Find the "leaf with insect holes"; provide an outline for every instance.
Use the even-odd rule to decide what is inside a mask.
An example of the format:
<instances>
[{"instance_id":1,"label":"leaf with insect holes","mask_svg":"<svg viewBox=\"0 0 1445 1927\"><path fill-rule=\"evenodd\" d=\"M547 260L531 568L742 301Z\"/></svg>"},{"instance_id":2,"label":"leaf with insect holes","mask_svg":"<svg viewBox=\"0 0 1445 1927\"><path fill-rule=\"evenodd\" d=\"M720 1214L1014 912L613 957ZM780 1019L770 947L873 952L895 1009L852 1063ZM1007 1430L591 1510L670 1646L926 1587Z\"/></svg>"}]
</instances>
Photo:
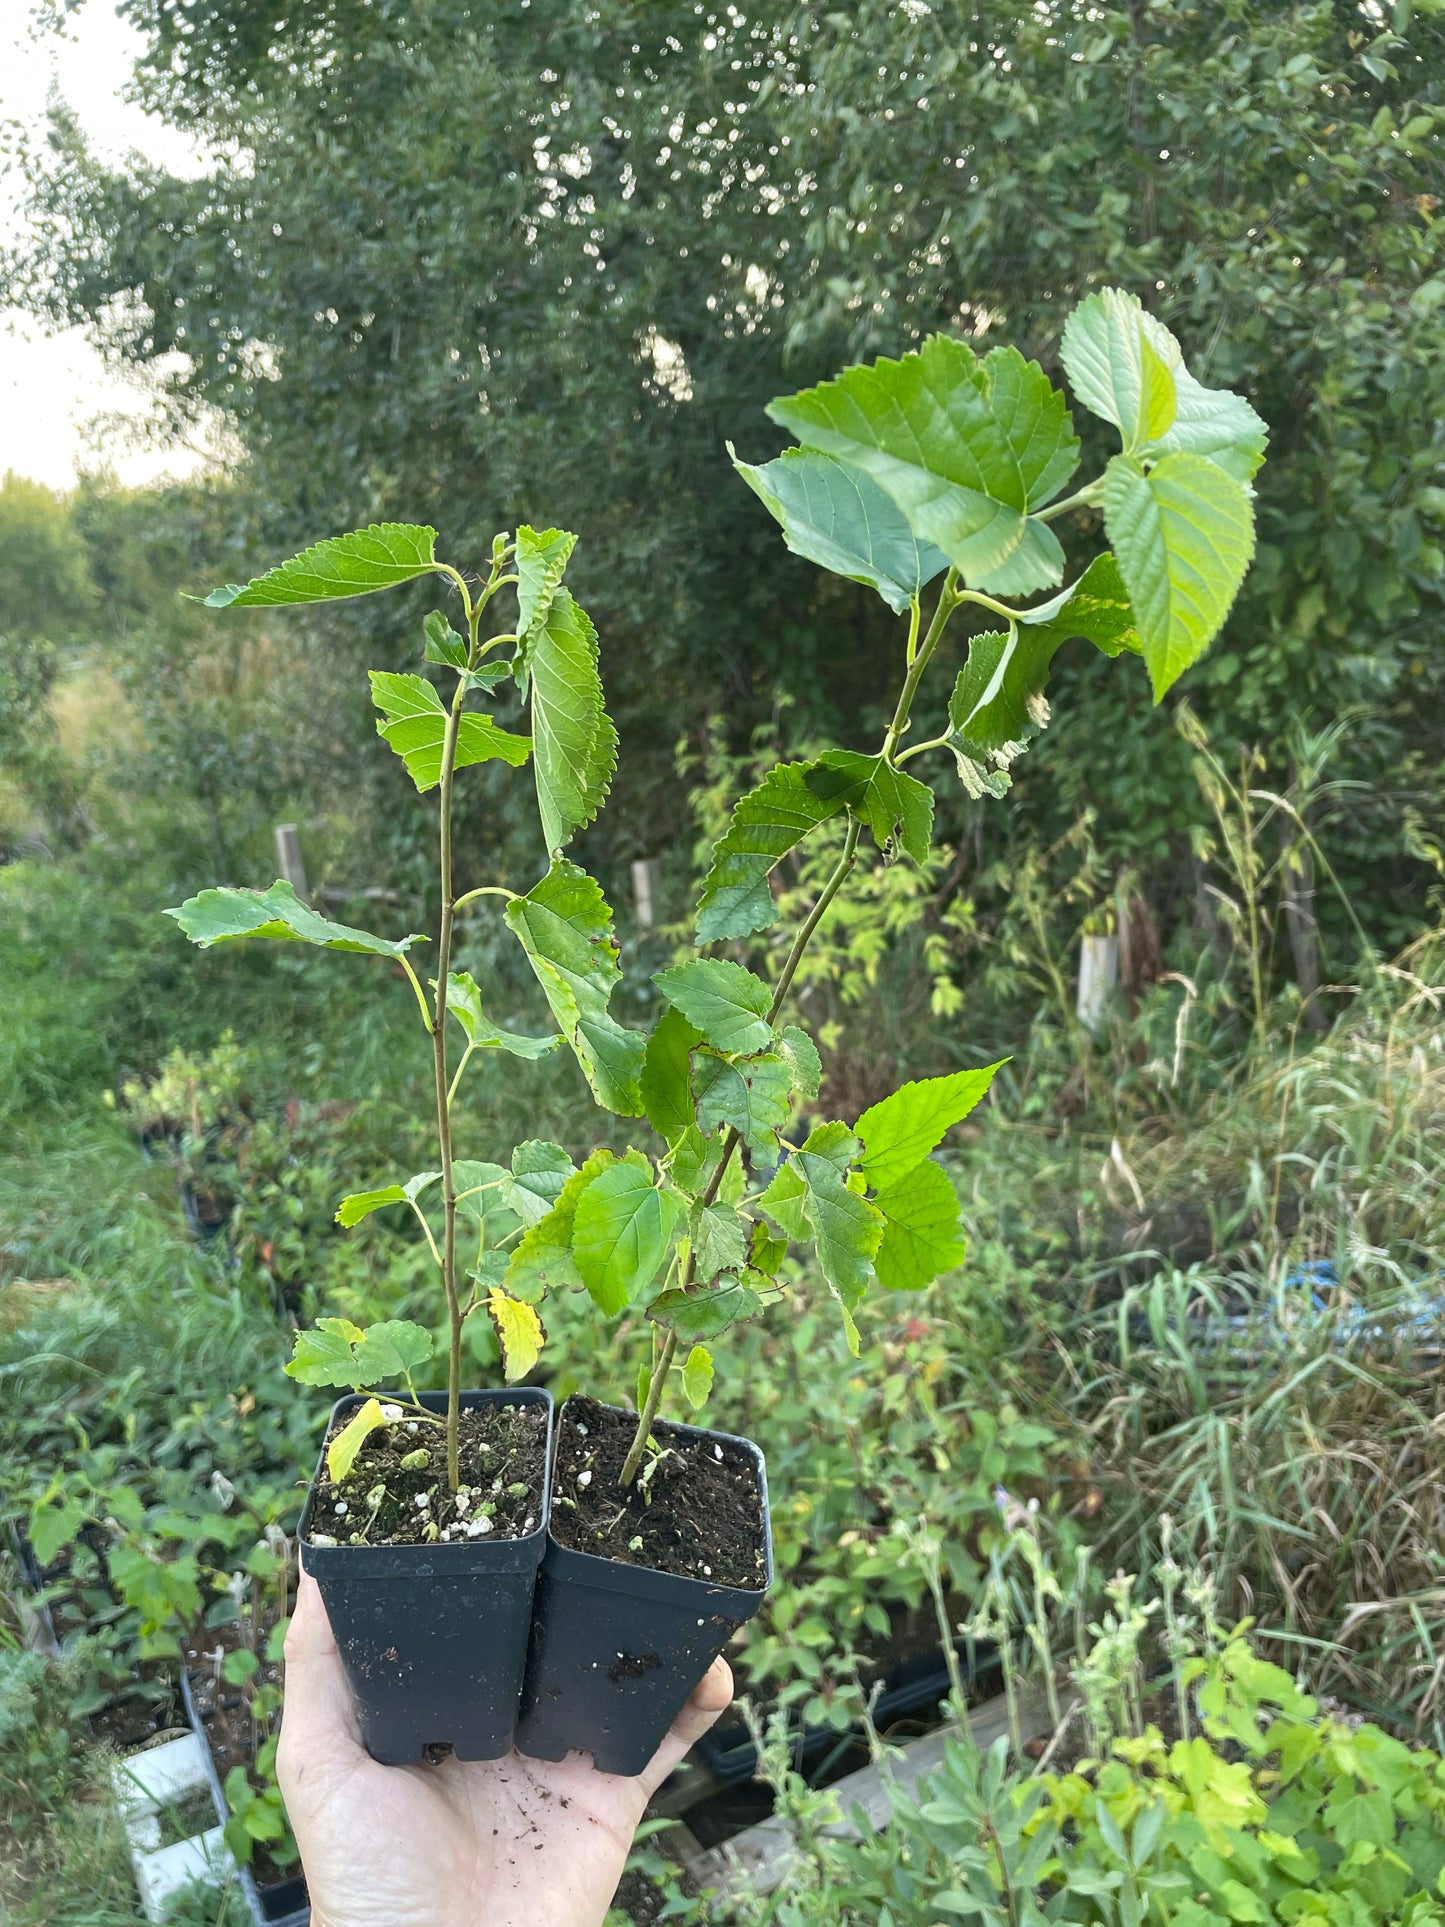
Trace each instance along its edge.
<instances>
[{"instance_id":1,"label":"leaf with insect holes","mask_svg":"<svg viewBox=\"0 0 1445 1927\"><path fill-rule=\"evenodd\" d=\"M726 448L736 470L781 526L787 548L839 576L875 589L895 613L901 613L923 586L948 566L948 558L930 543L920 541L891 497L863 471L812 449L791 448L771 462L757 466L740 461L730 441Z\"/></svg>"},{"instance_id":2,"label":"leaf with insect holes","mask_svg":"<svg viewBox=\"0 0 1445 1927\"><path fill-rule=\"evenodd\" d=\"M707 1285L721 1272L738 1270L745 1264L747 1252L747 1225L733 1205L715 1203L708 1206L694 1205L688 1220L688 1232L694 1260L694 1281L700 1285Z\"/></svg>"},{"instance_id":3,"label":"leaf with insect holes","mask_svg":"<svg viewBox=\"0 0 1445 1927\"><path fill-rule=\"evenodd\" d=\"M642 1108L639 1080L646 1049L646 1037L619 1025L607 1009L610 997L621 977L610 909L594 879L565 859L555 858L548 872L526 896L513 898L506 906L505 919L522 944L558 1024L571 1045L598 1101L619 1115L638 1116Z\"/></svg>"},{"instance_id":4,"label":"leaf with insect holes","mask_svg":"<svg viewBox=\"0 0 1445 1927\"><path fill-rule=\"evenodd\" d=\"M1209 459L1192 453L1169 453L1147 472L1137 458L1114 456L1105 471L1103 501L1106 529L1134 610L1156 701L1205 650L1223 624L1254 552L1254 517L1249 487Z\"/></svg>"},{"instance_id":5,"label":"leaf with insect holes","mask_svg":"<svg viewBox=\"0 0 1445 1927\"><path fill-rule=\"evenodd\" d=\"M939 334L899 360L881 357L871 366L856 366L810 390L772 402L766 412L806 445L865 471L897 504L916 535L940 549L974 587L999 579L1005 564L1027 543L1028 563L1007 577L1008 593L1022 593L1058 580L1063 556L1049 530L1030 516L1058 490L1077 464L1078 444L1063 400L1038 367L1013 351L999 351L982 364L966 343Z\"/></svg>"},{"instance_id":6,"label":"leaf with insect holes","mask_svg":"<svg viewBox=\"0 0 1445 1927\"><path fill-rule=\"evenodd\" d=\"M378 733L400 757L419 792L423 793L440 783L449 714L432 684L419 675L374 671L368 673L375 705L382 712L376 726ZM466 711L459 717L453 763L455 769L499 759L516 768L524 764L533 749L531 739L502 730L486 715Z\"/></svg>"},{"instance_id":7,"label":"leaf with insect holes","mask_svg":"<svg viewBox=\"0 0 1445 1927\"><path fill-rule=\"evenodd\" d=\"M577 1200L572 1245L576 1268L594 1301L607 1317L615 1316L649 1287L664 1257L679 1216L675 1198L655 1184L650 1164L641 1154L633 1150L594 1179Z\"/></svg>"},{"instance_id":8,"label":"leaf with insect holes","mask_svg":"<svg viewBox=\"0 0 1445 1927\"><path fill-rule=\"evenodd\" d=\"M687 1342L711 1340L735 1323L758 1316L764 1308L762 1299L749 1287L733 1282L719 1285L716 1289L700 1291L667 1290L648 1307L648 1319L676 1332L680 1340Z\"/></svg>"},{"instance_id":9,"label":"leaf with insect holes","mask_svg":"<svg viewBox=\"0 0 1445 1927\"><path fill-rule=\"evenodd\" d=\"M438 571L435 555L436 531L428 526L387 523L320 542L244 585L228 585L213 591L203 599L207 607L273 607L344 599L392 587Z\"/></svg>"},{"instance_id":10,"label":"leaf with insect holes","mask_svg":"<svg viewBox=\"0 0 1445 1927\"><path fill-rule=\"evenodd\" d=\"M407 1320L386 1320L368 1327L355 1344L356 1369L359 1375L353 1382L362 1386L371 1386L393 1377L407 1377L432 1357L435 1347L434 1335L423 1326Z\"/></svg>"},{"instance_id":11,"label":"leaf with insect holes","mask_svg":"<svg viewBox=\"0 0 1445 1927\"><path fill-rule=\"evenodd\" d=\"M681 1370L682 1389L689 1405L695 1412L701 1410L709 1398L714 1380L714 1365L711 1355L703 1344L694 1344Z\"/></svg>"},{"instance_id":12,"label":"leaf with insect holes","mask_svg":"<svg viewBox=\"0 0 1445 1927\"><path fill-rule=\"evenodd\" d=\"M911 1172L877 1191L872 1201L885 1219L883 1238L874 1258L879 1285L896 1290L917 1290L963 1262L967 1247L961 1230L958 1197L944 1169L927 1158Z\"/></svg>"},{"instance_id":13,"label":"leaf with insect holes","mask_svg":"<svg viewBox=\"0 0 1445 1927\"><path fill-rule=\"evenodd\" d=\"M776 1155L776 1138L789 1122L793 1081L792 1065L773 1052L730 1061L703 1047L694 1054L698 1123L705 1134L725 1125L736 1129L755 1153L769 1159Z\"/></svg>"},{"instance_id":14,"label":"leaf with insect holes","mask_svg":"<svg viewBox=\"0 0 1445 1927\"><path fill-rule=\"evenodd\" d=\"M515 1147L512 1155L510 1180L501 1186L502 1201L528 1226L538 1224L556 1204L568 1179L575 1175L576 1168L567 1152L557 1144L540 1140L528 1140Z\"/></svg>"},{"instance_id":15,"label":"leaf with insect holes","mask_svg":"<svg viewBox=\"0 0 1445 1927\"><path fill-rule=\"evenodd\" d=\"M488 1292L487 1305L497 1332L503 1355L505 1379L510 1383L525 1377L536 1365L545 1342L545 1331L535 1309L528 1303L511 1297L500 1288L494 1287Z\"/></svg>"},{"instance_id":16,"label":"leaf with insect holes","mask_svg":"<svg viewBox=\"0 0 1445 1927\"><path fill-rule=\"evenodd\" d=\"M691 1085L691 1052L702 1040L702 1033L675 1008L666 1009L648 1039L640 1083L640 1094L650 1126L670 1145L675 1144L694 1124L694 1106Z\"/></svg>"},{"instance_id":17,"label":"leaf with insect holes","mask_svg":"<svg viewBox=\"0 0 1445 1927\"><path fill-rule=\"evenodd\" d=\"M863 1113L854 1128L864 1147L858 1162L870 1185L881 1190L911 1173L939 1145L947 1131L968 1115L987 1092L995 1074L1006 1059L992 1065L908 1083Z\"/></svg>"},{"instance_id":18,"label":"leaf with insect holes","mask_svg":"<svg viewBox=\"0 0 1445 1927\"><path fill-rule=\"evenodd\" d=\"M1073 586L1035 609L1021 612L1010 632L982 632L969 638L967 662L957 677L949 703L949 745L960 760L960 777L971 794L1001 794L1008 786L1007 768L1049 717L1044 692L1054 657L1064 642L1075 635L1093 642L1107 656L1141 648L1131 608L1113 556L1106 554L1097 558Z\"/></svg>"},{"instance_id":19,"label":"leaf with insect holes","mask_svg":"<svg viewBox=\"0 0 1445 1927\"><path fill-rule=\"evenodd\" d=\"M765 1049L773 1040L769 1014L773 995L767 986L744 966L721 959L690 960L654 974L654 981L672 1005L697 1029L706 1042L725 1054L750 1053Z\"/></svg>"},{"instance_id":20,"label":"leaf with insect holes","mask_svg":"<svg viewBox=\"0 0 1445 1927\"><path fill-rule=\"evenodd\" d=\"M251 938L301 942L325 948L399 958L413 943L428 941L417 932L397 941L389 940L331 921L302 902L289 882L280 879L264 892L237 888L215 888L204 890L178 907L163 912L177 921L185 935L200 947L207 948L218 942Z\"/></svg>"},{"instance_id":21,"label":"leaf with insect holes","mask_svg":"<svg viewBox=\"0 0 1445 1927\"><path fill-rule=\"evenodd\" d=\"M605 798L616 764L617 734L604 705L597 634L589 618L566 589L560 589L537 625L529 632L520 658L530 679L535 778L544 843L554 853L593 820Z\"/></svg>"},{"instance_id":22,"label":"leaf with insect holes","mask_svg":"<svg viewBox=\"0 0 1445 1927\"><path fill-rule=\"evenodd\" d=\"M363 1382L355 1376L355 1347L364 1335L362 1328L343 1318L327 1317L318 1320L315 1328L295 1332L293 1356L283 1368L286 1373L306 1385L357 1388Z\"/></svg>"},{"instance_id":23,"label":"leaf with insect holes","mask_svg":"<svg viewBox=\"0 0 1445 1927\"><path fill-rule=\"evenodd\" d=\"M926 862L931 842L934 798L930 788L889 764L883 757L835 749L824 754L807 774L806 783L815 793L844 805L869 828L881 849L895 840L916 863Z\"/></svg>"},{"instance_id":24,"label":"leaf with insect holes","mask_svg":"<svg viewBox=\"0 0 1445 1927\"><path fill-rule=\"evenodd\" d=\"M367 1399L338 1434L331 1441L327 1449L327 1471L333 1483L342 1483L350 1473L362 1447L370 1434L387 1423L378 1400L373 1397Z\"/></svg>"},{"instance_id":25,"label":"leaf with insect holes","mask_svg":"<svg viewBox=\"0 0 1445 1927\"><path fill-rule=\"evenodd\" d=\"M451 628L445 616L439 611L432 611L425 617L423 626L425 639L424 658L427 662L465 670L468 652L466 640Z\"/></svg>"},{"instance_id":26,"label":"leaf with insect holes","mask_svg":"<svg viewBox=\"0 0 1445 1927\"><path fill-rule=\"evenodd\" d=\"M391 1185L367 1192L348 1196L342 1200L335 1214L335 1221L344 1227L350 1228L374 1211L399 1203L412 1203L425 1190L441 1179L441 1172L423 1172L410 1177L404 1185Z\"/></svg>"},{"instance_id":27,"label":"leaf with insect holes","mask_svg":"<svg viewBox=\"0 0 1445 1927\"><path fill-rule=\"evenodd\" d=\"M546 616L561 584L566 567L577 541L575 534L554 528L538 531L521 524L516 531L515 560L519 613L517 635L524 641Z\"/></svg>"},{"instance_id":28,"label":"leaf with insect holes","mask_svg":"<svg viewBox=\"0 0 1445 1927\"><path fill-rule=\"evenodd\" d=\"M745 936L774 922L778 913L768 880L773 869L811 830L845 810L839 797L816 794L805 778L814 765L802 762L775 766L758 787L738 801L726 831L714 847L712 864L705 879L697 913L698 944Z\"/></svg>"},{"instance_id":29,"label":"leaf with insect holes","mask_svg":"<svg viewBox=\"0 0 1445 1927\"><path fill-rule=\"evenodd\" d=\"M601 1148L591 1154L581 1168L565 1179L554 1206L528 1229L514 1249L502 1281L509 1294L533 1303L550 1291L584 1288L571 1251L578 1199L596 1177L617 1161L611 1151Z\"/></svg>"},{"instance_id":30,"label":"leaf with insect holes","mask_svg":"<svg viewBox=\"0 0 1445 1927\"><path fill-rule=\"evenodd\" d=\"M511 1055L531 1060L550 1054L564 1041L560 1034L537 1036L502 1029L486 1016L482 1008L480 990L469 972L452 972L448 978L448 1008L460 1025L473 1049L499 1049Z\"/></svg>"}]
</instances>

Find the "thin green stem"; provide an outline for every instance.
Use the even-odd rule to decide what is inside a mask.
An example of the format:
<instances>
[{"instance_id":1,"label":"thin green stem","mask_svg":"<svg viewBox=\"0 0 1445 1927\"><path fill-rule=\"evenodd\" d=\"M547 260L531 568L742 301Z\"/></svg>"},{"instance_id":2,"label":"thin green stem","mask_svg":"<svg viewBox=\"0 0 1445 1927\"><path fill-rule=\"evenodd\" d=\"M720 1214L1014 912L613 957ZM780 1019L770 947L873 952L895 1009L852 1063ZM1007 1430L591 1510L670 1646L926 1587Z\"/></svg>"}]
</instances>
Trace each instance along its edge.
<instances>
[{"instance_id":1,"label":"thin green stem","mask_svg":"<svg viewBox=\"0 0 1445 1927\"><path fill-rule=\"evenodd\" d=\"M447 1106L449 1111L454 1100L456 1092L468 1063L474 1052L474 1045L469 1041L452 1079L447 1092Z\"/></svg>"},{"instance_id":2,"label":"thin green stem","mask_svg":"<svg viewBox=\"0 0 1445 1927\"><path fill-rule=\"evenodd\" d=\"M915 598L910 621L908 673L880 753L888 761L907 724L914 693L942 636L950 614L960 598L956 587L957 571L950 568L922 646L914 651L921 612ZM776 986L768 1017L771 1025L779 1016L809 941L854 865L862 824L855 816L850 821L840 857L803 925L796 934ZM625 1491L636 1476L660 1403L676 1344L675 1334L669 1331L631 1447L618 1480ZM742 1138L736 1127L729 1127L716 1165L699 1201L703 1209L715 1202L727 1170ZM680 1280L680 1289L690 1290L695 1273L691 1252Z\"/></svg>"},{"instance_id":3,"label":"thin green stem","mask_svg":"<svg viewBox=\"0 0 1445 1927\"><path fill-rule=\"evenodd\" d=\"M476 652L478 661L493 649L504 643L516 643L518 639L514 632L503 632L488 639Z\"/></svg>"},{"instance_id":4,"label":"thin green stem","mask_svg":"<svg viewBox=\"0 0 1445 1927\"><path fill-rule=\"evenodd\" d=\"M928 751L949 746L951 738L948 733L912 746L894 757L895 766L900 767L911 759Z\"/></svg>"},{"instance_id":5,"label":"thin green stem","mask_svg":"<svg viewBox=\"0 0 1445 1927\"><path fill-rule=\"evenodd\" d=\"M408 957L403 952L398 958L410 982L416 997L424 1025L430 1034L432 1022L431 1015L422 986Z\"/></svg>"},{"instance_id":6,"label":"thin green stem","mask_svg":"<svg viewBox=\"0 0 1445 1927\"><path fill-rule=\"evenodd\" d=\"M453 912L458 911L484 896L495 895L510 901L515 900L517 893L502 886L478 886L457 898L453 905Z\"/></svg>"},{"instance_id":7,"label":"thin green stem","mask_svg":"<svg viewBox=\"0 0 1445 1927\"><path fill-rule=\"evenodd\" d=\"M619 1484L624 1491L630 1486L640 1467L648 1439L660 1408L665 1386L677 1347L676 1330L669 1329L650 1379L647 1397L633 1442L619 1477Z\"/></svg>"},{"instance_id":8,"label":"thin green stem","mask_svg":"<svg viewBox=\"0 0 1445 1927\"><path fill-rule=\"evenodd\" d=\"M1096 505L1102 496L1105 479L1101 476L1072 495L1043 509L1034 512L1038 520L1048 522L1078 508Z\"/></svg>"},{"instance_id":9,"label":"thin green stem","mask_svg":"<svg viewBox=\"0 0 1445 1927\"><path fill-rule=\"evenodd\" d=\"M1012 625L1019 617L1019 611L981 592L965 589L957 592L957 600L980 607L1006 620Z\"/></svg>"},{"instance_id":10,"label":"thin green stem","mask_svg":"<svg viewBox=\"0 0 1445 1927\"><path fill-rule=\"evenodd\" d=\"M410 1200L411 1207L422 1229L435 1263L441 1269L443 1261L430 1226L420 1206L415 1200Z\"/></svg>"},{"instance_id":11,"label":"thin green stem","mask_svg":"<svg viewBox=\"0 0 1445 1927\"><path fill-rule=\"evenodd\" d=\"M453 782L462 708L468 685L465 675L459 677L446 725L441 762L439 810L439 864L442 896L434 1011L432 1025L438 1139L442 1169L444 1221L441 1262L449 1319L447 1459L450 1490L455 1491L460 1481L459 1456L460 1380L463 1314L458 1295L456 1253L457 1197L453 1171L446 1027L448 985L455 909L451 847ZM473 606L468 596L469 666L476 656L481 608L495 587L495 572L480 605Z\"/></svg>"}]
</instances>

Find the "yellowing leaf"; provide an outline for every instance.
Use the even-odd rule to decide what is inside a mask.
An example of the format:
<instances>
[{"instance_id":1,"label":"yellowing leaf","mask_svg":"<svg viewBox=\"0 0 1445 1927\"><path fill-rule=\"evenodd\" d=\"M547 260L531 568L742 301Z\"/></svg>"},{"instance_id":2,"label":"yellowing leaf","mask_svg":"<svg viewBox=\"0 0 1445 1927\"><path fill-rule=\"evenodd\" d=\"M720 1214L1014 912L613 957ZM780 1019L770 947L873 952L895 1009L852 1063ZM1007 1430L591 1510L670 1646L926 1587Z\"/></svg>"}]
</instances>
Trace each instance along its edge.
<instances>
[{"instance_id":1,"label":"yellowing leaf","mask_svg":"<svg viewBox=\"0 0 1445 1927\"><path fill-rule=\"evenodd\" d=\"M531 1305L511 1297L495 1285L488 1294L488 1310L496 1327L503 1354L505 1376L508 1382L514 1382L526 1376L536 1365L545 1341L545 1331L536 1311Z\"/></svg>"},{"instance_id":2,"label":"yellowing leaf","mask_svg":"<svg viewBox=\"0 0 1445 1927\"><path fill-rule=\"evenodd\" d=\"M332 1440L327 1450L327 1471L333 1482L340 1483L348 1476L365 1441L373 1431L386 1424L379 1401L373 1396L366 1400L341 1431Z\"/></svg>"}]
</instances>

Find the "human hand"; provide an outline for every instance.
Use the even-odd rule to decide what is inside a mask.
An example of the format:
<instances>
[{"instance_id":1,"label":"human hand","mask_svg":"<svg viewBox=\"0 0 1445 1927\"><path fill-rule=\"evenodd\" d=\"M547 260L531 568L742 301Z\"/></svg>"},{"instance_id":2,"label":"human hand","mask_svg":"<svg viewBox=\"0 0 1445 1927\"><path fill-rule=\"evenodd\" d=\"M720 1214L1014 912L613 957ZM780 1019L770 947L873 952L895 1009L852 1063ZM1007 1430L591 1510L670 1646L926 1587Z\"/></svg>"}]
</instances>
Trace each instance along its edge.
<instances>
[{"instance_id":1,"label":"human hand","mask_svg":"<svg viewBox=\"0 0 1445 1927\"><path fill-rule=\"evenodd\" d=\"M725 1660L716 1659L644 1773L633 1779L599 1773L587 1756L574 1753L559 1763L535 1761L513 1752L499 1761L380 1766L364 1749L350 1694L318 1585L303 1573L286 1642L285 1708L277 1759L278 1777L309 1885L313 1927L600 1927L648 1800L694 1742L713 1725L732 1697L732 1676Z\"/></svg>"}]
</instances>

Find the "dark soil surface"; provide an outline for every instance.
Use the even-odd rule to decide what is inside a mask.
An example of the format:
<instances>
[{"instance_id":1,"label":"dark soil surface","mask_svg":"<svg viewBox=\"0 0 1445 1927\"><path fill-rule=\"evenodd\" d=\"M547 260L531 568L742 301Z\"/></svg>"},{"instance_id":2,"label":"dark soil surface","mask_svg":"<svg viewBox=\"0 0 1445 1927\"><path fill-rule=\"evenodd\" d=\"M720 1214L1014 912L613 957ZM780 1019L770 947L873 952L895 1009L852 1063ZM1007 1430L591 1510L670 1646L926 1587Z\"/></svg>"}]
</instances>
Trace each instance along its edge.
<instances>
[{"instance_id":1,"label":"dark soil surface","mask_svg":"<svg viewBox=\"0 0 1445 1927\"><path fill-rule=\"evenodd\" d=\"M233 1766L243 1765L251 1776L255 1752L267 1735L257 1731L247 1709L247 1701L242 1689L219 1678L225 1655L240 1645L239 1629L232 1624L204 1634L197 1641L186 1643L183 1659L204 1740L209 1747L222 1783ZM284 1867L271 1860L264 1843L255 1843L250 1869L260 1889L296 1878L300 1870L297 1860ZM253 1677L255 1685L281 1685L281 1666L262 1657L259 1670Z\"/></svg>"},{"instance_id":2,"label":"dark soil surface","mask_svg":"<svg viewBox=\"0 0 1445 1927\"><path fill-rule=\"evenodd\" d=\"M648 1460L625 1493L617 1482L637 1428L634 1415L574 1395L559 1414L551 1529L559 1543L569 1548L664 1572L749 1590L761 1589L766 1571L760 1488L752 1459L727 1440L687 1435L661 1420L652 1434L663 1449L657 1460Z\"/></svg>"},{"instance_id":3,"label":"dark soil surface","mask_svg":"<svg viewBox=\"0 0 1445 1927\"><path fill-rule=\"evenodd\" d=\"M312 1541L365 1545L404 1545L525 1536L540 1525L547 1413L543 1404L507 1405L490 1403L461 1413L459 1439L460 1484L456 1495L448 1489L444 1430L409 1411L368 1437L348 1477L337 1485L321 1472L307 1534ZM425 1467L404 1467L402 1460L424 1448L430 1455ZM327 1437L342 1429L343 1419Z\"/></svg>"}]
</instances>

